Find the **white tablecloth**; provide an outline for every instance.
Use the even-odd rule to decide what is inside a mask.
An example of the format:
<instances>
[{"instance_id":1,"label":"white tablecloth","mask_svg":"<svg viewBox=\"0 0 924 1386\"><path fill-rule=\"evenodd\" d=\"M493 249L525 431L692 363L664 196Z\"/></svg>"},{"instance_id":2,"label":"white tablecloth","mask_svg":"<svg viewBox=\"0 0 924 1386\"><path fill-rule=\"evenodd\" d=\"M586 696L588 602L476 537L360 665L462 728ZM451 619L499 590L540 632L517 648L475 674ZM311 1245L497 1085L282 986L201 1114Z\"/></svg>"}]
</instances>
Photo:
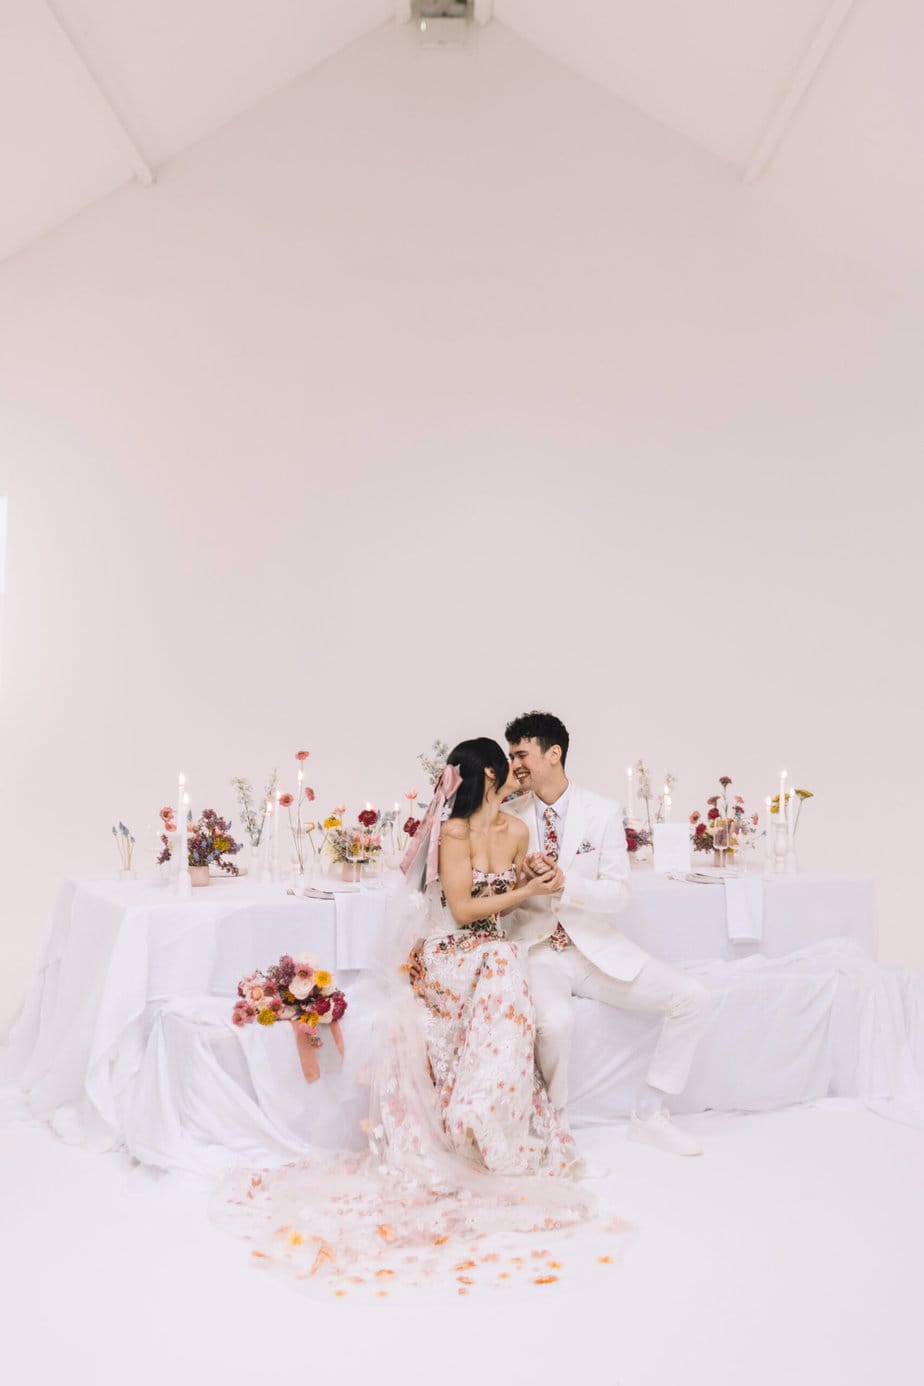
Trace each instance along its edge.
<instances>
[{"instance_id":1,"label":"white tablecloth","mask_svg":"<svg viewBox=\"0 0 924 1386\"><path fill-rule=\"evenodd\" d=\"M206 1146L218 1162L230 1153L291 1157L330 1084L303 1094L288 1035L235 1031L230 1023L230 999L242 974L274 962L283 952L309 951L335 972L349 997L358 972L369 964L379 945L385 921L385 892L356 894L338 914L333 903L292 898L280 887L258 887L245 880L218 881L184 901L154 886L101 880L68 882L62 890L23 1013L11 1032L11 1047L0 1059L0 1078L16 1082L33 1116L50 1120L62 1136L103 1150L123 1141L143 1159L192 1167ZM618 925L654 955L699 970L704 959L712 978L736 995L703 1051L711 1059L692 1076L689 1100L704 1106L746 1105L748 1089L760 1106L830 1091L831 1047L814 1045L846 992L826 975L846 975L835 954L794 972L770 967L772 959L830 944L866 961L865 988L873 986L876 927L873 882L809 875L764 882L764 937L759 957L755 945L729 942L722 885L694 885L637 869L632 875L633 893ZM655 1036L653 1020L582 1001L572 1083L576 1117L595 1121L620 1114ZM762 1043L771 1019L780 1042ZM274 1089L284 1079L286 1097Z\"/></svg>"},{"instance_id":2,"label":"white tablecloth","mask_svg":"<svg viewBox=\"0 0 924 1386\"><path fill-rule=\"evenodd\" d=\"M855 943L872 958L877 954L877 919L874 881L870 878L814 874L769 877L761 880L763 894L763 941L734 943L728 937L724 887L720 884L698 884L676 881L641 866L632 871L630 900L619 920L619 927L649 953L667 962L684 963L710 959L736 959L760 952L765 957L780 957L834 938L845 938Z\"/></svg>"},{"instance_id":3,"label":"white tablecloth","mask_svg":"<svg viewBox=\"0 0 924 1386\"><path fill-rule=\"evenodd\" d=\"M14 1080L26 1092L32 1115L58 1121L96 1148L108 1148L118 1137L117 1095L138 1071L158 1001L206 995L232 998L239 978L254 969L274 963L283 953L310 952L349 990L349 978L368 964L379 945L385 919L385 893L369 891L350 897L349 912L338 915L334 902L300 899L287 895L283 887L252 885L242 878L216 881L181 900L164 887L106 880L68 881L59 894L38 966L22 1014L11 1030L9 1052L3 1057L0 1076Z\"/></svg>"}]
</instances>

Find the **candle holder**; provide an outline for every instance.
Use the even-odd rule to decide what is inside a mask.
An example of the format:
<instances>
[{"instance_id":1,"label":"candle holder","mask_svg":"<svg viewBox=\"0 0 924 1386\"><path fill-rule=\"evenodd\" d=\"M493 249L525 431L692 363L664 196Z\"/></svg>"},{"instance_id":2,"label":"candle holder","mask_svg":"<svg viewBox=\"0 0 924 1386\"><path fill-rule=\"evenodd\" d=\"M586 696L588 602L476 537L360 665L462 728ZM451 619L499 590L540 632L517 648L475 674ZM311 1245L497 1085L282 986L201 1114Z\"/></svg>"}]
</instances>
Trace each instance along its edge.
<instances>
[{"instance_id":1,"label":"candle holder","mask_svg":"<svg viewBox=\"0 0 924 1386\"><path fill-rule=\"evenodd\" d=\"M778 821L773 824L773 869L775 874L783 874L786 870L786 864L788 853L789 836L787 822L777 814Z\"/></svg>"}]
</instances>

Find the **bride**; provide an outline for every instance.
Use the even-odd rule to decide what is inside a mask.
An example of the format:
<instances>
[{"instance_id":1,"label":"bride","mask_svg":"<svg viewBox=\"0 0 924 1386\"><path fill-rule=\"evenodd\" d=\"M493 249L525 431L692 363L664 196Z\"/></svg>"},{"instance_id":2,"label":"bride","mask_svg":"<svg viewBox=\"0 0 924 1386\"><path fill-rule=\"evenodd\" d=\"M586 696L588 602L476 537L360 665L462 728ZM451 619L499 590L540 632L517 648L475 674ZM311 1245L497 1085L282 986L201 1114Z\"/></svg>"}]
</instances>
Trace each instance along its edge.
<instances>
[{"instance_id":1,"label":"bride","mask_svg":"<svg viewBox=\"0 0 924 1386\"><path fill-rule=\"evenodd\" d=\"M535 1017L520 948L504 936L502 918L531 896L561 889L558 869L527 881L522 870L527 846L526 826L501 809L509 789L507 756L495 741L478 738L462 742L450 753L428 809L401 863L406 882L390 899L391 939L379 974L351 992L351 1026L342 1081L345 1103L359 1081L371 1089L365 1154L318 1152L301 1164L236 1177L213 1200L214 1217L257 1242L252 1255L310 1287L328 1287L341 1296L363 1285L381 1295L400 1285L460 1283L459 1294L478 1281L478 1270L504 1281L537 1268L529 1259L550 1255L546 1248L530 1249L528 1233L547 1241L559 1230L591 1221L593 1204L577 1183L583 1171L573 1139L549 1100L534 1059Z\"/></svg>"},{"instance_id":2,"label":"bride","mask_svg":"<svg viewBox=\"0 0 924 1386\"><path fill-rule=\"evenodd\" d=\"M471 1163L500 1174L576 1172L577 1158L573 1140L550 1103L534 1058L535 1028L533 1008L519 946L506 938L500 921L531 896L561 891L561 874L556 867L527 881L522 870L529 837L525 823L502 810L503 799L515 788L502 747L487 737L462 742L450 752L430 809L402 865L407 875L427 852L422 884L426 887L428 926L425 938L415 948L411 970L414 990L423 1006L422 1023L429 1072L438 1099L442 1133L449 1150ZM437 872L433 875L433 843L437 844Z\"/></svg>"}]
</instances>

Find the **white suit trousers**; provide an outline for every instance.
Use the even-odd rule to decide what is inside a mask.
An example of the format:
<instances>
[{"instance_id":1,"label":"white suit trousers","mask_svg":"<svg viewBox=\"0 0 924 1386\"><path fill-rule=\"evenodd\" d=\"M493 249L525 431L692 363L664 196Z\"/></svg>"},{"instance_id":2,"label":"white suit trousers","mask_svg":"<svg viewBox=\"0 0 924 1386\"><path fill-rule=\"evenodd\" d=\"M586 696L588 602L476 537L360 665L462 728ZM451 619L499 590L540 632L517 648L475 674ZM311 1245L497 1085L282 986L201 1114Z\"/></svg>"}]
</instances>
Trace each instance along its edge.
<instances>
[{"instance_id":1,"label":"white suit trousers","mask_svg":"<svg viewBox=\"0 0 924 1386\"><path fill-rule=\"evenodd\" d=\"M536 1013L536 1055L551 1101L556 1108L565 1108L568 1097L568 1071L575 1018L571 996L588 998L633 1011L661 1013L664 1017L647 1075L648 1083L666 1093L679 1093L686 1085L693 1057L713 1005L712 995L698 980L657 959L649 958L633 981L624 981L611 977L586 958L575 945L558 953L546 941L534 947L529 953L529 982Z\"/></svg>"}]
</instances>

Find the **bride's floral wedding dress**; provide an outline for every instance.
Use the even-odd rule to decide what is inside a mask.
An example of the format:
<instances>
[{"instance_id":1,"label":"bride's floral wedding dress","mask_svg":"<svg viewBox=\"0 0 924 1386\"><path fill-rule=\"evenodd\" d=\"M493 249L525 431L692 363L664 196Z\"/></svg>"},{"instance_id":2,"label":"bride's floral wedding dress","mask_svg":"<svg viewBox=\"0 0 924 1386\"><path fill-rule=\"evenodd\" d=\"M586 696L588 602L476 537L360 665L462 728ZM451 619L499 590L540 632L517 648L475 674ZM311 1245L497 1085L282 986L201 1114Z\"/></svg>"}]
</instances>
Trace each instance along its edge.
<instances>
[{"instance_id":1,"label":"bride's floral wedding dress","mask_svg":"<svg viewBox=\"0 0 924 1386\"><path fill-rule=\"evenodd\" d=\"M533 1008L519 946L506 938L496 912L463 928L455 925L437 881L431 888L430 918L436 922L421 950L421 971L413 987L424 1008L423 1029L429 1068L438 1101L444 1135L450 1149L462 1158L497 1174L568 1174L579 1164L574 1140L551 1105L534 1060L535 1032ZM473 870L472 896L489 904L516 885L515 869L497 873Z\"/></svg>"},{"instance_id":2,"label":"bride's floral wedding dress","mask_svg":"<svg viewBox=\"0 0 924 1386\"><path fill-rule=\"evenodd\" d=\"M537 1285L557 1281L562 1264L545 1244L561 1232L594 1219L593 1202L578 1181L580 1162L573 1139L551 1105L534 1062L534 1015L521 950L505 936L495 912L463 929L454 923L436 880L424 894L402 891L400 927L392 933L407 958L407 943L420 941L410 965L389 967L376 987L351 995L351 1019L364 1010L366 1038L347 1036L349 1075L369 1084L368 1152L332 1156L319 1150L317 1158L281 1169L236 1176L213 1200L215 1217L251 1238L256 1263L282 1270L306 1287L337 1295L391 1295L400 1287L450 1287L454 1293L525 1277ZM515 872L474 873L472 895L486 900L513 888ZM623 1230L617 1221L603 1227L597 1219L597 1233Z\"/></svg>"}]
</instances>

